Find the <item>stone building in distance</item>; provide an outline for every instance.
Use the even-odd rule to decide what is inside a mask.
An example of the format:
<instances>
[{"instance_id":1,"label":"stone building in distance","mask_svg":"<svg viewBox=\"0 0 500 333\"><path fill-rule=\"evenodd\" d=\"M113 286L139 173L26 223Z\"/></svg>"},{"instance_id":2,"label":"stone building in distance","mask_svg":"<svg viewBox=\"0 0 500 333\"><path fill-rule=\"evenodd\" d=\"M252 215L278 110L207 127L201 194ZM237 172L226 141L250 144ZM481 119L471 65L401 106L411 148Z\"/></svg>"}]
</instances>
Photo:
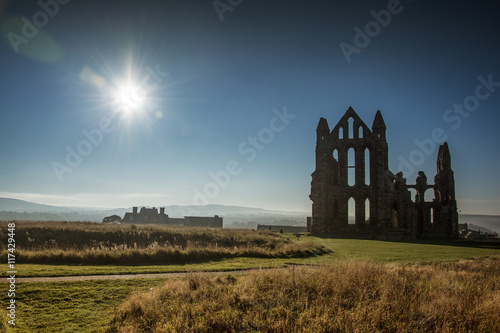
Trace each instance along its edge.
<instances>
[{"instance_id":1,"label":"stone building in distance","mask_svg":"<svg viewBox=\"0 0 500 333\"><path fill-rule=\"evenodd\" d=\"M415 184L407 184L402 172L394 175L388 168L388 145L386 139L386 128L381 112L377 111L371 129L363 122L351 106L331 131L326 119L321 118L317 128L316 159L316 169L313 173L311 182L312 218L308 224L312 234L322 237L388 239L445 238L458 238L458 222L457 203L455 199L454 175L452 170L450 153L446 142L440 146L437 159L437 173L434 179L434 184L428 184L425 173L420 170ZM354 206L354 220L349 215L349 205ZM426 200L425 196L430 196L429 191L433 191L434 197L433 201ZM413 199L409 189L414 189L416 194Z\"/></svg>"},{"instance_id":2,"label":"stone building in distance","mask_svg":"<svg viewBox=\"0 0 500 333\"><path fill-rule=\"evenodd\" d=\"M190 216L186 216L183 218L172 218L165 214L165 208L160 208L160 213L156 207L150 208L142 207L139 212L137 207L133 207L133 211L126 213L122 221L123 223L146 224L176 225L198 227L202 227L223 228L223 218L216 215L212 217Z\"/></svg>"}]
</instances>

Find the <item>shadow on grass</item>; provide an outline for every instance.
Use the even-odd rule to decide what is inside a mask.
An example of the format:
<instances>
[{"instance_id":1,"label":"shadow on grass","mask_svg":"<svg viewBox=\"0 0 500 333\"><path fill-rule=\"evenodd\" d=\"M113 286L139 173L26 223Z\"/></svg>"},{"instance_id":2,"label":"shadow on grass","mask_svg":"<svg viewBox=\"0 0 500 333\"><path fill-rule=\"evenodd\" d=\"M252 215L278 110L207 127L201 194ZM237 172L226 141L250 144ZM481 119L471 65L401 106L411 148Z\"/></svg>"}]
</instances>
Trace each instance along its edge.
<instances>
[{"instance_id":1,"label":"shadow on grass","mask_svg":"<svg viewBox=\"0 0 500 333\"><path fill-rule=\"evenodd\" d=\"M423 239L415 241L410 241L406 243L423 244L436 245L449 246L464 247L471 248L494 249L500 249L500 239L476 239L472 240L466 239L458 239L454 240L444 239Z\"/></svg>"},{"instance_id":2,"label":"shadow on grass","mask_svg":"<svg viewBox=\"0 0 500 333\"><path fill-rule=\"evenodd\" d=\"M365 238L361 237L357 238L343 237L319 237L317 238L327 240L346 240L350 239L355 240L366 240L384 242L388 243L409 244L435 245L446 246L450 246L471 248L492 249L500 249L500 238L492 238L470 239L458 238L460 239L438 238L425 238L409 240L383 239L378 239L367 237ZM307 233L303 233L299 236L312 237L317 237ZM289 236L288 239L293 239L293 237Z\"/></svg>"},{"instance_id":3,"label":"shadow on grass","mask_svg":"<svg viewBox=\"0 0 500 333\"><path fill-rule=\"evenodd\" d=\"M416 244L429 245L448 246L468 248L489 249L496 250L496 249L500 250L500 238L469 239L453 239L427 238L407 240L385 239L378 239L366 237L366 238L358 237L360 238L340 237L317 237L324 240L344 240L373 241L397 244ZM311 237L316 237L309 234L303 234L300 236Z\"/></svg>"}]
</instances>

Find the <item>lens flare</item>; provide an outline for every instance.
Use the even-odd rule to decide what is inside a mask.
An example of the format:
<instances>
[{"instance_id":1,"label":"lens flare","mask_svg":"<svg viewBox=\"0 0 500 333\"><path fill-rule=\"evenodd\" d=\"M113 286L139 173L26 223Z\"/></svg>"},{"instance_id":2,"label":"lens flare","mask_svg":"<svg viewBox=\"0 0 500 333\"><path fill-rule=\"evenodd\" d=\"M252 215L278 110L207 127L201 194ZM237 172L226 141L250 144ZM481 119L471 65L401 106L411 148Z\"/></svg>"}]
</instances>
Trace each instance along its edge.
<instances>
[{"instance_id":1,"label":"lens flare","mask_svg":"<svg viewBox=\"0 0 500 333\"><path fill-rule=\"evenodd\" d=\"M115 102L120 110L124 111L126 113L139 111L144 105L145 99L145 94L141 87L132 84L128 84L117 89L115 96Z\"/></svg>"}]
</instances>

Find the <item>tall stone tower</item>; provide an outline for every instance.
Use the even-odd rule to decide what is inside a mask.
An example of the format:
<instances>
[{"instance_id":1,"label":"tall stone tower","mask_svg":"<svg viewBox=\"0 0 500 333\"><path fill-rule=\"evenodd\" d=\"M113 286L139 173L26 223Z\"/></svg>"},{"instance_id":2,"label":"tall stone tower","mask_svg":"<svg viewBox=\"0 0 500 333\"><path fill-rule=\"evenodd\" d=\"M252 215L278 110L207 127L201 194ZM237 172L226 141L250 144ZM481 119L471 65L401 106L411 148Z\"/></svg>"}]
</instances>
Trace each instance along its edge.
<instances>
[{"instance_id":1,"label":"tall stone tower","mask_svg":"<svg viewBox=\"0 0 500 333\"><path fill-rule=\"evenodd\" d=\"M435 210L433 213L434 228L433 232L441 234L443 236L448 236L454 238L458 237L458 222L457 203L455 197L455 190L454 173L451 167L451 157L447 143L445 142L439 149L437 161L437 173L434 179L434 187L435 199L437 203Z\"/></svg>"}]
</instances>

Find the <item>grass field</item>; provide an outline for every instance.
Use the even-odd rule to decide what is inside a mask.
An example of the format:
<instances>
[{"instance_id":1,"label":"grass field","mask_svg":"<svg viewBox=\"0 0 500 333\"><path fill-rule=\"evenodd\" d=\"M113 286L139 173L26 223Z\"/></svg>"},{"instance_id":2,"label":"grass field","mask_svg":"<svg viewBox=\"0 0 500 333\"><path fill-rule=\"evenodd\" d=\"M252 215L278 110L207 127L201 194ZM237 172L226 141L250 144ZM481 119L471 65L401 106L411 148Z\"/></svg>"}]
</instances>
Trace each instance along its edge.
<instances>
[{"instance_id":1,"label":"grass field","mask_svg":"<svg viewBox=\"0 0 500 333\"><path fill-rule=\"evenodd\" d=\"M11 332L105 332L115 318L112 326L125 332L140 332L149 323L180 322L187 326L177 326L174 331L211 332L207 327L215 322L223 324L219 329L246 328L250 331L265 331L274 321L274 332L288 331L291 325L304 326L313 331L339 331L381 332L425 332L429 331L454 332L493 332L499 330L500 292L500 259L483 259L461 261L418 263L394 263L382 264L371 262L344 260L319 268L298 267L275 271L260 271L250 274L226 274L216 277L194 274L189 278L153 279L36 283L18 283L18 328ZM131 325L139 325L133 330L124 329ZM227 306L238 304L234 309ZM166 324L162 331L168 332ZM183 322L188 316L192 320ZM163 321L157 317L161 313ZM213 322L204 322L208 318Z\"/></svg>"},{"instance_id":2,"label":"grass field","mask_svg":"<svg viewBox=\"0 0 500 333\"><path fill-rule=\"evenodd\" d=\"M195 275L183 280L170 280L153 290L132 295L117 311L111 325L111 332L500 332L500 260L472 260L455 263L396 265L382 265L365 262L345 262L319 268L305 268L256 271L244 276L211 277L205 274Z\"/></svg>"},{"instance_id":3,"label":"grass field","mask_svg":"<svg viewBox=\"0 0 500 333\"><path fill-rule=\"evenodd\" d=\"M435 274L435 293L450 292L437 282L444 279L461 290L474 290L483 285L500 294L498 263L500 259L500 248L498 244L472 243L455 241L397 242L339 239L326 239L304 236L298 240L291 234L260 234L253 231L229 231L206 229L192 231L191 235L203 234L218 241L230 234L228 241L249 243L249 237L256 237L256 247L262 246L269 252L269 243L275 244L274 249L283 244L302 249L304 244L316 244L330 250L321 255L309 253L308 257L287 256L283 257L230 257L191 263L167 263L163 265L97 265L33 264L17 263L18 273L23 276L48 276L171 272L233 270L260 267L284 267L291 264L295 269L279 275L298 278L298 270L304 269L304 276L318 273L329 275L341 274L348 266L360 273L365 270L381 274L397 285L404 277L401 270L412 271L411 287L418 294L429 294L431 290L418 289L428 282L424 278ZM128 280L28 283L18 283L16 293L18 326L12 332L105 332L113 318L123 318L132 309L130 296L135 290L134 299L147 302L166 279L134 279ZM251 281L261 281L273 276L241 275L232 273L233 278L220 279L234 282L221 284L211 277L196 277L200 282L207 281L205 292L216 295L217 289L209 289L216 285L226 291L227 297L256 297L268 302L265 295L273 295L264 290L257 291L257 284L252 287L256 294L238 294L234 292L252 285ZM298 301L293 297L289 299L281 298L286 306L271 310L272 318L235 317L248 328L273 319L283 323L300 317L293 310ZM340 318L351 321L359 309L364 309L364 320L372 324L358 331L362 332L377 331L366 328L383 327L380 319L366 317L369 307L380 306L382 300L372 303L357 301L355 309L340 313ZM414 322L426 321L437 324L451 319L435 309L435 303L420 303ZM123 320L115 320L114 329L124 329L128 325L140 325L144 318L135 316L135 311L128 322L121 327L118 323ZM297 290L298 295L307 294L309 288L321 288L304 283ZM295 267L303 264L326 266L321 271ZM476 322L469 320L464 326L486 332ZM461 275L466 276L470 284L462 285L453 279ZM356 288L346 293L365 300L358 294L366 291ZM172 279L181 289L190 279ZM6 304L6 284L1 284L2 304ZM241 308L223 310L229 318ZM276 284L277 288L286 288L286 279ZM208 304L197 303L192 309L201 309ZM311 323L321 331L321 320L317 318L318 322ZM127 230L133 226L118 226L116 230ZM481 299L488 304L492 301L484 294ZM331 322L329 314L324 312L324 319ZM278 317L279 313L289 313L288 317ZM459 299L445 298L450 304ZM186 233L182 242L191 241ZM148 238L147 233L141 232L141 237ZM482 266L488 266L490 270L481 270ZM154 303L162 307L162 300ZM203 246L212 246L208 240ZM353 332L346 326L337 326ZM465 263L456 264L460 260L467 260ZM448 332L461 331L449 328ZM126 235L119 231L114 235ZM325 298L322 302L334 302ZM209 330L200 328L199 333ZM23 243L17 239L18 247ZM264 303L270 309L271 303ZM402 300L407 303L413 299ZM116 226L104 226L111 229ZM263 272L255 274L272 274ZM44 251L52 249L40 248ZM409 332L415 331L410 327Z\"/></svg>"}]
</instances>

